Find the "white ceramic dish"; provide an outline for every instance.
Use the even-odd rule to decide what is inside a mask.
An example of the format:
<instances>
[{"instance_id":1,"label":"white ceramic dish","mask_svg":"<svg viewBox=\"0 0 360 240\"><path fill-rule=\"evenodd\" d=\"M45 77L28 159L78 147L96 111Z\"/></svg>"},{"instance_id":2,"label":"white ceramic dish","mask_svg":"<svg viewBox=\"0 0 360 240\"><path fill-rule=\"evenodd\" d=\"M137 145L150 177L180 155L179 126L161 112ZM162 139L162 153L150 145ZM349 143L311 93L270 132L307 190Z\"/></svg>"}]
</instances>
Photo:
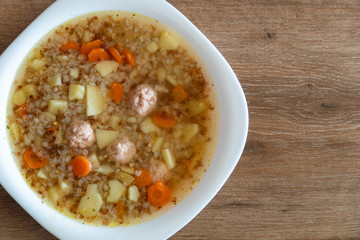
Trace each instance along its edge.
<instances>
[{"instance_id":1,"label":"white ceramic dish","mask_svg":"<svg viewBox=\"0 0 360 240\"><path fill-rule=\"evenodd\" d=\"M0 136L3 143L0 147L0 182L6 190L31 216L50 232L60 239L143 239L164 239L168 238L182 228L202 210L216 194L228 178L235 167L242 153L246 140L248 128L248 111L245 96L236 76L229 65L220 53L210 42L191 22L172 6L163 0L134 0L130 1L120 0L87 0L85 5L84 1L58 0L45 11L5 50L0 59L0 88L2 92L0 99L3 105L0 111ZM143 14L164 23L174 29L192 45L202 58L210 73L215 85L219 100L220 114L220 132L217 147L210 167L197 186L182 202L172 209L159 217L144 223L122 227L113 227L93 226L68 218L42 202L41 200L28 186L11 157L11 153L7 138L6 121L6 104L8 100L8 94L18 68L28 52L44 35L57 26L70 19L87 13L106 10L120 10Z\"/></svg>"}]
</instances>

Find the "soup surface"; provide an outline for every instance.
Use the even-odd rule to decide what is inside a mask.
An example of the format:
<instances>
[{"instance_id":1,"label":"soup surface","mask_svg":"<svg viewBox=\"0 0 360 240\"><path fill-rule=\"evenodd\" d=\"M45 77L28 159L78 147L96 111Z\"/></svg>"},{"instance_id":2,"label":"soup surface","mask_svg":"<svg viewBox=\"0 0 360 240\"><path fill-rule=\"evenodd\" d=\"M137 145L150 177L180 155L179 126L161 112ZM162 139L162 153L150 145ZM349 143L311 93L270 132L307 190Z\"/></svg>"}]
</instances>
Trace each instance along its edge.
<instances>
[{"instance_id":1,"label":"soup surface","mask_svg":"<svg viewBox=\"0 0 360 240\"><path fill-rule=\"evenodd\" d=\"M218 115L216 94L212 83L191 47L172 30L152 19L124 12L107 12L83 16L63 24L50 33L35 47L24 62L14 83L13 92L9 100L8 128L12 139L13 152L21 170L28 183L44 200L62 213L85 222L107 225L113 225L137 223L162 213L180 201L194 188L209 165L216 142Z\"/></svg>"}]
</instances>

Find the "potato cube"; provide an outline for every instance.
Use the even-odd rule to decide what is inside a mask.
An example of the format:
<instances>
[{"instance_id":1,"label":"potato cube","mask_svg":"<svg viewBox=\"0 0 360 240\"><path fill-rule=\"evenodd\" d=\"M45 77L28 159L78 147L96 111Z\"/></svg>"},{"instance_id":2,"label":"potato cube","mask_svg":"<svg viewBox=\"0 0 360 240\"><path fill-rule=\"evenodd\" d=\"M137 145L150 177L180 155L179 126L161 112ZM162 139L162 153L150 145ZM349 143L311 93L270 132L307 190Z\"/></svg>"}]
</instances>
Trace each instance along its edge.
<instances>
[{"instance_id":1,"label":"potato cube","mask_svg":"<svg viewBox=\"0 0 360 240\"><path fill-rule=\"evenodd\" d=\"M60 73L54 75L50 77L49 77L48 81L50 86L60 86L62 83L62 77Z\"/></svg>"},{"instance_id":2,"label":"potato cube","mask_svg":"<svg viewBox=\"0 0 360 240\"><path fill-rule=\"evenodd\" d=\"M12 99L13 104L17 105L21 105L25 103L27 98L27 97L24 91L22 90L18 90L20 91L16 91L13 96Z\"/></svg>"},{"instance_id":3,"label":"potato cube","mask_svg":"<svg viewBox=\"0 0 360 240\"><path fill-rule=\"evenodd\" d=\"M188 123L189 124L184 124L182 127L182 139L184 142L188 141L199 132L199 126L198 124Z\"/></svg>"},{"instance_id":4,"label":"potato cube","mask_svg":"<svg viewBox=\"0 0 360 240\"><path fill-rule=\"evenodd\" d=\"M34 70L40 70L44 65L45 67L46 62L44 60L40 59L34 59L29 62L29 66Z\"/></svg>"},{"instance_id":5,"label":"potato cube","mask_svg":"<svg viewBox=\"0 0 360 240\"><path fill-rule=\"evenodd\" d=\"M106 200L109 203L117 203L120 199L124 193L126 189L126 187L121 183L117 180L110 180L108 186L109 184L110 191L109 189L109 194Z\"/></svg>"},{"instance_id":6,"label":"potato cube","mask_svg":"<svg viewBox=\"0 0 360 240\"><path fill-rule=\"evenodd\" d=\"M159 68L158 66L157 73L157 78L159 83L163 83L165 81L167 74L166 69L164 67L160 66Z\"/></svg>"},{"instance_id":7,"label":"potato cube","mask_svg":"<svg viewBox=\"0 0 360 240\"><path fill-rule=\"evenodd\" d=\"M78 206L78 211L82 216L87 217L96 216L101 207L103 203L103 202L102 198L97 189L97 185L95 184L88 184L86 194L82 197Z\"/></svg>"},{"instance_id":8,"label":"potato cube","mask_svg":"<svg viewBox=\"0 0 360 240\"><path fill-rule=\"evenodd\" d=\"M166 80L174 86L177 86L178 84L177 80L175 79L176 78L170 75L169 74L166 78Z\"/></svg>"},{"instance_id":9,"label":"potato cube","mask_svg":"<svg viewBox=\"0 0 360 240\"><path fill-rule=\"evenodd\" d=\"M56 204L60 197L61 197L59 192L57 188L55 187L50 187L48 191L49 200L55 205L56 205Z\"/></svg>"},{"instance_id":10,"label":"potato cube","mask_svg":"<svg viewBox=\"0 0 360 240\"><path fill-rule=\"evenodd\" d=\"M36 48L34 49L33 50L33 58L38 59L40 59L42 57L40 49Z\"/></svg>"},{"instance_id":11,"label":"potato cube","mask_svg":"<svg viewBox=\"0 0 360 240\"><path fill-rule=\"evenodd\" d=\"M87 112L87 116L91 116L99 114L102 112L103 112L105 105L105 100L103 96L99 87L87 85L86 88L86 98Z\"/></svg>"},{"instance_id":12,"label":"potato cube","mask_svg":"<svg viewBox=\"0 0 360 240\"><path fill-rule=\"evenodd\" d=\"M70 78L71 77L75 79L77 79L79 76L79 68L70 68L69 71Z\"/></svg>"},{"instance_id":13,"label":"potato cube","mask_svg":"<svg viewBox=\"0 0 360 240\"><path fill-rule=\"evenodd\" d=\"M165 164L168 169L170 169L174 168L176 164L176 160L173 154L170 149L164 149L163 151L162 149L162 154Z\"/></svg>"},{"instance_id":14,"label":"potato cube","mask_svg":"<svg viewBox=\"0 0 360 240\"><path fill-rule=\"evenodd\" d=\"M176 50L178 48L179 44L178 40L168 32L167 31L163 31L160 36L159 45L160 48L167 50Z\"/></svg>"},{"instance_id":15,"label":"potato cube","mask_svg":"<svg viewBox=\"0 0 360 240\"><path fill-rule=\"evenodd\" d=\"M104 175L107 175L114 172L114 171L113 167L109 164L104 164L106 165L100 165L96 170L96 172L100 173Z\"/></svg>"},{"instance_id":16,"label":"potato cube","mask_svg":"<svg viewBox=\"0 0 360 240\"><path fill-rule=\"evenodd\" d=\"M56 121L56 117L55 115L48 112L43 112L42 111L41 116L49 122L52 123Z\"/></svg>"},{"instance_id":17,"label":"potato cube","mask_svg":"<svg viewBox=\"0 0 360 240\"><path fill-rule=\"evenodd\" d=\"M126 186L128 186L133 183L134 179L134 177L127 173L123 172L119 172L118 174L117 172L117 176L120 181L121 182Z\"/></svg>"},{"instance_id":18,"label":"potato cube","mask_svg":"<svg viewBox=\"0 0 360 240\"><path fill-rule=\"evenodd\" d=\"M9 125L10 132L16 144L17 143L20 141L21 136L21 132L20 128L17 123L13 123Z\"/></svg>"},{"instance_id":19,"label":"potato cube","mask_svg":"<svg viewBox=\"0 0 360 240\"><path fill-rule=\"evenodd\" d=\"M26 84L28 85L24 86L23 90L25 93L27 98L31 97L29 96L37 97L37 90L35 84L31 83L32 84Z\"/></svg>"},{"instance_id":20,"label":"potato cube","mask_svg":"<svg viewBox=\"0 0 360 240\"><path fill-rule=\"evenodd\" d=\"M187 106L191 115L196 115L200 114L206 110L207 106L205 102L204 101L194 100L190 100Z\"/></svg>"},{"instance_id":21,"label":"potato cube","mask_svg":"<svg viewBox=\"0 0 360 240\"><path fill-rule=\"evenodd\" d=\"M138 186L133 185L129 187L128 190L128 198L130 201L137 202L140 195L139 191L137 187Z\"/></svg>"},{"instance_id":22,"label":"potato cube","mask_svg":"<svg viewBox=\"0 0 360 240\"><path fill-rule=\"evenodd\" d=\"M158 47L157 43L153 41L149 43L146 47L147 51L150 53L155 53L157 51Z\"/></svg>"},{"instance_id":23,"label":"potato cube","mask_svg":"<svg viewBox=\"0 0 360 240\"><path fill-rule=\"evenodd\" d=\"M122 122L122 117L118 115L112 115L109 120L109 126L115 130L118 130L122 127L120 126Z\"/></svg>"},{"instance_id":24,"label":"potato cube","mask_svg":"<svg viewBox=\"0 0 360 240\"><path fill-rule=\"evenodd\" d=\"M50 176L49 178L49 174L48 171L44 168L42 168L38 171L37 176L37 177L45 180L49 180Z\"/></svg>"},{"instance_id":25,"label":"potato cube","mask_svg":"<svg viewBox=\"0 0 360 240\"><path fill-rule=\"evenodd\" d=\"M123 172L133 175L135 170L134 168L126 166L120 166L120 170Z\"/></svg>"},{"instance_id":26,"label":"potato cube","mask_svg":"<svg viewBox=\"0 0 360 240\"><path fill-rule=\"evenodd\" d=\"M113 72L118 68L119 64L118 62L112 61L104 60L99 62L95 65L95 69L99 72L102 77L106 77L109 74Z\"/></svg>"},{"instance_id":27,"label":"potato cube","mask_svg":"<svg viewBox=\"0 0 360 240\"><path fill-rule=\"evenodd\" d=\"M80 100L84 99L85 93L85 87L81 85L76 84L72 84L69 86L69 90L68 99L71 100Z\"/></svg>"},{"instance_id":28,"label":"potato cube","mask_svg":"<svg viewBox=\"0 0 360 240\"><path fill-rule=\"evenodd\" d=\"M91 153L88 157L88 161L89 159L92 164L92 166L91 164L92 168L96 169L100 167L100 163L97 157L96 153Z\"/></svg>"},{"instance_id":29,"label":"potato cube","mask_svg":"<svg viewBox=\"0 0 360 240\"><path fill-rule=\"evenodd\" d=\"M119 133L119 131L107 130L100 129L96 129L95 132L97 144L99 149L101 149L105 147L112 142L118 137Z\"/></svg>"},{"instance_id":30,"label":"potato cube","mask_svg":"<svg viewBox=\"0 0 360 240\"><path fill-rule=\"evenodd\" d=\"M68 110L68 103L64 100L53 99L48 102L48 112L54 115L56 115L64 113Z\"/></svg>"},{"instance_id":31,"label":"potato cube","mask_svg":"<svg viewBox=\"0 0 360 240\"><path fill-rule=\"evenodd\" d=\"M72 186L63 181L59 180L57 184L57 187L59 191L61 194L61 196L65 196L72 193L74 189L73 188Z\"/></svg>"},{"instance_id":32,"label":"potato cube","mask_svg":"<svg viewBox=\"0 0 360 240\"><path fill-rule=\"evenodd\" d=\"M142 122L140 124L140 128L143 133L147 134L153 132L158 132L161 130L152 122L151 118L147 118Z\"/></svg>"},{"instance_id":33,"label":"potato cube","mask_svg":"<svg viewBox=\"0 0 360 240\"><path fill-rule=\"evenodd\" d=\"M155 139L152 144L152 152L159 152L160 149L163 142L164 138L160 137L159 137L155 138Z\"/></svg>"}]
</instances>

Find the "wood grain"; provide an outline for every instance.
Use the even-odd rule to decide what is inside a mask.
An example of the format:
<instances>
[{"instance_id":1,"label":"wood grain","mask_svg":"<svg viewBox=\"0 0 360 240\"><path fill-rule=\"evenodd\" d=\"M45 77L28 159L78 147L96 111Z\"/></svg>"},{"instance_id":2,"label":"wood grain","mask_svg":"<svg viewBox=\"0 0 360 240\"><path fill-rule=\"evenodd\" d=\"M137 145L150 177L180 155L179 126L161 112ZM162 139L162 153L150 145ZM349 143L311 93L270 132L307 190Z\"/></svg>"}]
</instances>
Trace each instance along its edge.
<instances>
[{"instance_id":1,"label":"wood grain","mask_svg":"<svg viewBox=\"0 0 360 240\"><path fill-rule=\"evenodd\" d=\"M170 2L194 23L214 44L229 62L243 87L248 101L250 116L250 126L248 139L244 153L234 172L219 193L199 215L170 239L360 239L360 153L359 149L360 95L360 1L343 0L335 1L267 1L207 0L190 1L171 0ZM28 216L4 190L0 187L0 239L56 239ZM0 54L31 21L53 1L49 0L28 1L14 0L0 0Z\"/></svg>"}]
</instances>

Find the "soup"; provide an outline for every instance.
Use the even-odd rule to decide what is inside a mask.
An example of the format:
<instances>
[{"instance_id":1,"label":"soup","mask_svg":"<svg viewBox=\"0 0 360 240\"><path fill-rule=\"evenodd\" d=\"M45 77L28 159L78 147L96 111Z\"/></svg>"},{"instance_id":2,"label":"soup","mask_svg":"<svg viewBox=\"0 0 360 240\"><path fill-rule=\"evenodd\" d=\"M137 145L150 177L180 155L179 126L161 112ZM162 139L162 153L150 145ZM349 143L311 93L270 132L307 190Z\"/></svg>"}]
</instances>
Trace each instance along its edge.
<instances>
[{"instance_id":1,"label":"soup","mask_svg":"<svg viewBox=\"0 0 360 240\"><path fill-rule=\"evenodd\" d=\"M40 41L25 60L14 83L13 92L9 100L8 128L11 136L14 155L21 171L29 185L49 204L62 213L85 222L106 225L133 224L155 217L174 206L185 197L197 184L209 165L217 138L218 109L216 95L213 85L195 52L183 39L170 29L154 20L139 15L122 12L106 12L83 16L61 25Z\"/></svg>"}]
</instances>

